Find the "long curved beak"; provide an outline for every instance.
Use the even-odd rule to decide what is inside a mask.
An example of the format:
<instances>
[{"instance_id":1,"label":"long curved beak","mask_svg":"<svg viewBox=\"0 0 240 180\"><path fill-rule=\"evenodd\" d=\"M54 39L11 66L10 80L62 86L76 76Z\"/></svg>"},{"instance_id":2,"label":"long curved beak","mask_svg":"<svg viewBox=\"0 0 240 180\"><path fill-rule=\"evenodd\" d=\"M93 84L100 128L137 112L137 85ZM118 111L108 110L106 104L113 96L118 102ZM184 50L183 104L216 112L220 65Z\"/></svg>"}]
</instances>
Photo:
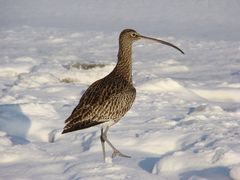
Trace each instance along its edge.
<instances>
[{"instance_id":1,"label":"long curved beak","mask_svg":"<svg viewBox=\"0 0 240 180\"><path fill-rule=\"evenodd\" d=\"M161 40L149 37L140 35L138 36L141 38L152 40L165 45L170 46L178 50L183 54L185 54L181 49L174 45L168 42Z\"/></svg>"}]
</instances>

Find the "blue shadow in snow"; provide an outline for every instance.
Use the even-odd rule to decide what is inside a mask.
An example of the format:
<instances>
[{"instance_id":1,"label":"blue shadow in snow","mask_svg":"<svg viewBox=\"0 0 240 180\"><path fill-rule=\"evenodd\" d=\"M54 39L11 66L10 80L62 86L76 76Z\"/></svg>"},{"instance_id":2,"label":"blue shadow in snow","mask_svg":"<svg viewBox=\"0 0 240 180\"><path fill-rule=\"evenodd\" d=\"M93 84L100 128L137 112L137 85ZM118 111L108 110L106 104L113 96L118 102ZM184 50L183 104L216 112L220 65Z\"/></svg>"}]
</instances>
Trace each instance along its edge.
<instances>
[{"instance_id":1,"label":"blue shadow in snow","mask_svg":"<svg viewBox=\"0 0 240 180\"><path fill-rule=\"evenodd\" d=\"M209 180L233 180L229 175L229 168L221 166L217 166L219 167L205 168L207 169L198 170L194 170L182 173L181 175L180 173L180 180L187 180L192 178L190 177L198 177Z\"/></svg>"},{"instance_id":2,"label":"blue shadow in snow","mask_svg":"<svg viewBox=\"0 0 240 180\"><path fill-rule=\"evenodd\" d=\"M0 105L0 130L4 132L6 132L13 144L26 144L30 142L27 140L27 136L30 126L30 119L22 112L21 107L17 104L4 104Z\"/></svg>"},{"instance_id":3,"label":"blue shadow in snow","mask_svg":"<svg viewBox=\"0 0 240 180\"><path fill-rule=\"evenodd\" d=\"M174 153L174 151L169 151L171 152L167 152L167 153L162 155L159 157L148 157L143 160L139 162L139 166L146 171L150 173L152 173L152 171L156 163L165 157L166 157Z\"/></svg>"},{"instance_id":4,"label":"blue shadow in snow","mask_svg":"<svg viewBox=\"0 0 240 180\"><path fill-rule=\"evenodd\" d=\"M146 171L150 173L152 173L153 168L155 164L159 161L160 158L158 157L149 157L147 158L146 158L143 160L139 162L139 166Z\"/></svg>"}]
</instances>

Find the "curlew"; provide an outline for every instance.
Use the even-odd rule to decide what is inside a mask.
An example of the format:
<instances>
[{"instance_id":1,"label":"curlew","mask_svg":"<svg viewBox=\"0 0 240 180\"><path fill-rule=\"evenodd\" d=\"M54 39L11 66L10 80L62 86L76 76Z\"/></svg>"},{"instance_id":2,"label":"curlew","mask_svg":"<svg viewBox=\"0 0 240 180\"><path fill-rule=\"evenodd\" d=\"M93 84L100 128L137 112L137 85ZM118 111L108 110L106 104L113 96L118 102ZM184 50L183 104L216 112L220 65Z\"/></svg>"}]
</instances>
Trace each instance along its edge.
<instances>
[{"instance_id":1,"label":"curlew","mask_svg":"<svg viewBox=\"0 0 240 180\"><path fill-rule=\"evenodd\" d=\"M75 108L71 114L65 121L65 126L62 134L87 128L100 124L103 124L101 128L101 133L100 137L102 148L104 162L106 157L105 150L105 142L113 149L112 158L116 156L127 157L129 158L130 156L124 154L114 147L107 137L107 133L110 127L121 119L131 107L135 99L136 91L133 85L132 78L132 45L136 40L143 39L147 39L155 41L162 44L170 46L178 50L184 54L182 50L176 46L168 42L161 40L141 35L134 30L130 29L124 29L120 34L119 39L119 43L118 60L116 65L112 72L103 78L95 82L91 85L89 87L82 96L78 104Z\"/></svg>"}]
</instances>

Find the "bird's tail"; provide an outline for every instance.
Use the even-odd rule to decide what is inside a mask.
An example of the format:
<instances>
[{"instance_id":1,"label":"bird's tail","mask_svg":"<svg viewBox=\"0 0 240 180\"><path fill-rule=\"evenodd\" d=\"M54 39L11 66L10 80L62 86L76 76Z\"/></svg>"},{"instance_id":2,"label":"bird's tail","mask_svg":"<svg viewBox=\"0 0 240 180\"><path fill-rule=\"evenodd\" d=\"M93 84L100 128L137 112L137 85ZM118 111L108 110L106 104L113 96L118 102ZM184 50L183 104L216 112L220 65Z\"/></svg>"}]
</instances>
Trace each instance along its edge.
<instances>
[{"instance_id":1,"label":"bird's tail","mask_svg":"<svg viewBox=\"0 0 240 180\"><path fill-rule=\"evenodd\" d=\"M67 124L66 125L63 130L62 133L63 134L70 132L79 130L88 128L99 124L104 123L104 121L94 121L90 119L91 120L79 121L78 123L74 123L74 121L71 122L71 121Z\"/></svg>"}]
</instances>

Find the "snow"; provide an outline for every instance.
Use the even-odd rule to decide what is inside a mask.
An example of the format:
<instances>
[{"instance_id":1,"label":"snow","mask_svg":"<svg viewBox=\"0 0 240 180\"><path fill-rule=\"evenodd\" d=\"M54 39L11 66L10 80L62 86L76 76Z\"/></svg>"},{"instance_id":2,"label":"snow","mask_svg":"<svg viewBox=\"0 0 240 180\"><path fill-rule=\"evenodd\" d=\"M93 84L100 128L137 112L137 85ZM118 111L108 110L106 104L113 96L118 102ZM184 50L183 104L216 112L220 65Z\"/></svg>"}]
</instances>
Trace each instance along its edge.
<instances>
[{"instance_id":1,"label":"snow","mask_svg":"<svg viewBox=\"0 0 240 180\"><path fill-rule=\"evenodd\" d=\"M240 24L237 18L240 14L240 3L233 0L227 2L223 0L201 1L188 0L184 1L153 1L73 1L56 0L50 1L9 0L0 2L0 57L1 61L0 72L0 179L143 179L198 180L203 179L240 180L240 39L239 32ZM137 97L132 108L122 120L110 129L109 138L118 149L132 158L111 158L111 149L107 147L107 162L103 163L101 144L99 139L100 131L99 126L67 134L61 135L64 122L78 102L85 89L94 81L108 74L115 67L119 32L126 27L134 28L140 33L162 39L174 43L187 53L183 55L174 49L152 42L143 40L135 43L133 49L133 74L134 84L137 90Z\"/></svg>"}]
</instances>

